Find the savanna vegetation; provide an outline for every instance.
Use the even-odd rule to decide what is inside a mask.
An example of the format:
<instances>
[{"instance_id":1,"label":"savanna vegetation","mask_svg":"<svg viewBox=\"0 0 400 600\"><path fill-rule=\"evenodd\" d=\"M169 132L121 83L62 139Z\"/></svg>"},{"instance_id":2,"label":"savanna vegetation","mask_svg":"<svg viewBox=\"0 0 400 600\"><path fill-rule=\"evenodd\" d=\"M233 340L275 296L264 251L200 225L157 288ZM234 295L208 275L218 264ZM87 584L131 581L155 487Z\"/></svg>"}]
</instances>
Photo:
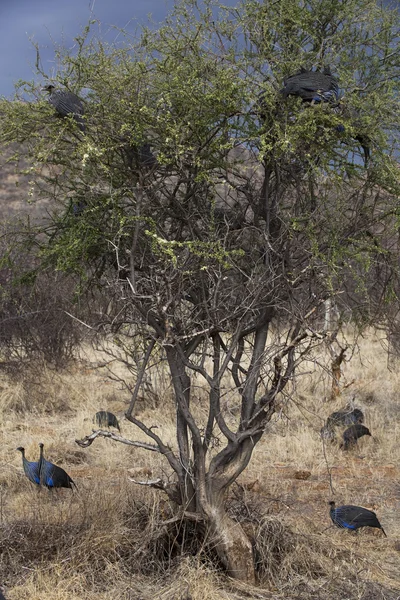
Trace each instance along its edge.
<instances>
[{"instance_id":1,"label":"savanna vegetation","mask_svg":"<svg viewBox=\"0 0 400 600\"><path fill-rule=\"evenodd\" d=\"M35 81L21 82L14 100L1 102L1 137L5 158L30 181L23 189L27 201L47 207L38 216L3 225L2 246L0 340L5 380L2 399L5 441L15 444L23 431L26 450L35 455L38 441L53 440L53 458L72 466L81 492L58 499L30 490L14 469L4 477L3 570L17 597L154 597L167 598L336 597L368 598L367 594L395 592L398 563L396 543L368 537L367 550L339 534L323 533L329 494L354 504L371 503L394 509L396 467L392 463L398 427L394 389L382 394L389 376L376 339L393 352L398 349L398 233L399 11L368 0L244 2L234 9L195 0L179 3L161 29L144 28L137 37L111 46L92 34L93 23L77 38L75 51L57 50L58 72L44 72L38 55ZM340 454L336 445L327 448L317 432L346 389L364 408L379 438L360 442L368 457ZM310 106L280 93L284 78L303 68L329 68L340 84L340 103L322 102ZM84 127L72 117L59 118L39 90L48 80L83 97ZM124 412L123 435L105 441L99 433L87 439L91 416L100 406ZM338 379L350 357L358 374ZM367 474L377 461L379 488Z\"/></svg>"}]
</instances>

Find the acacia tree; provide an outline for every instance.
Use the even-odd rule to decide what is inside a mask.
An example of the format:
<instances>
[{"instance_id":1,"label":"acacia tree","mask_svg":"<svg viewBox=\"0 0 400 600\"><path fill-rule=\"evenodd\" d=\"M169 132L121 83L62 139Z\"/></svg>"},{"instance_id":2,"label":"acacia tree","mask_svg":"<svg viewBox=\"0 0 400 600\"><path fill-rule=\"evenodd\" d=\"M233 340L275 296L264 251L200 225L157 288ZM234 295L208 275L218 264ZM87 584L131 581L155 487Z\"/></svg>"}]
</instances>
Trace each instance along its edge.
<instances>
[{"instance_id":1,"label":"acacia tree","mask_svg":"<svg viewBox=\"0 0 400 600\"><path fill-rule=\"evenodd\" d=\"M160 30L145 29L136 41L110 47L86 34L77 39L77 53L59 51L58 82L77 92L89 88L85 101L85 134L71 118L57 119L51 106L37 99L37 83L23 85L28 101L3 103L3 140L20 143L17 154L30 158L33 198L47 198L50 207L46 222L37 227L36 243L42 266L81 275L80 294L89 293L96 287L109 302L108 311L97 319L102 330L132 341L140 338L145 348L126 418L149 436L149 444L136 444L162 453L176 477L174 485L158 480L151 483L165 491L184 516L202 522L230 576L250 581L255 579L251 540L224 509L226 493L248 463L298 366L324 341L323 312L326 301L335 302L342 316L360 327L386 322L387 309L396 297L398 285L396 258L399 178L395 158L398 140L399 14L368 0L284 0L278 3L247 1L234 10L192 0L179 3ZM165 356L176 401L176 443L171 447L135 414L135 404L143 378L155 354ZM321 69L329 64L341 84L343 109L335 111L329 103L307 107L297 98L284 99L279 92L284 77L303 67ZM242 405L235 428L226 418L221 402L228 376ZM204 423L193 406L192 389L195 378L201 378L208 393L207 416ZM366 139L372 153L367 167L361 158ZM225 443L213 449L214 435Z\"/></svg>"}]
</instances>

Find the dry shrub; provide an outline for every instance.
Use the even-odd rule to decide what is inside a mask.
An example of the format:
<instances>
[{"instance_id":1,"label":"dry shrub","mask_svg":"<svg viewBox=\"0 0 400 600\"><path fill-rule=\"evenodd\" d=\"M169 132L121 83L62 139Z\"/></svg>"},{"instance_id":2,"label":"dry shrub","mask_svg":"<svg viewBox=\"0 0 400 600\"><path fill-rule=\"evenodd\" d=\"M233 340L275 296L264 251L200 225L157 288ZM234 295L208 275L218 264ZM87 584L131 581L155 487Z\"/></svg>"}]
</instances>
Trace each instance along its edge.
<instances>
[{"instance_id":1,"label":"dry shrub","mask_svg":"<svg viewBox=\"0 0 400 600\"><path fill-rule=\"evenodd\" d=\"M227 600L229 597L224 590L226 586L226 582L214 568L210 563L205 563L197 557L191 556L182 558L175 570L168 575L163 582L162 589L157 596L157 600Z\"/></svg>"},{"instance_id":2,"label":"dry shrub","mask_svg":"<svg viewBox=\"0 0 400 600\"><path fill-rule=\"evenodd\" d=\"M85 451L75 445L73 440L90 432L92 417L99 408L123 410L125 398L116 382L106 380L105 371L72 366L68 373L58 373L46 367L2 381L0 397L0 425L3 438L0 483L1 526L0 531L0 582L6 585L6 597L12 600L182 600L227 600L275 598L297 600L371 600L375 597L392 599L400 564L396 541L400 532L397 519L398 469L394 462L399 440L397 391L400 379L396 373L388 375L375 345L368 341L364 352L371 357L360 383L355 402L362 408L375 439L361 446L363 455L341 452L335 444L326 446L325 457L319 431L328 414L346 404L348 398L338 399L337 404L322 402L323 395L311 396L309 384L302 385L300 402L285 404L285 415L276 414L237 485L232 486L226 509L253 540L258 580L257 588L225 579L211 547L204 544L205 532L196 524L174 520L175 510L162 493L126 482L131 466L141 471L140 478L168 477L164 460L159 455L99 440ZM367 530L356 536L340 531L321 532L330 524L327 501L331 498L326 464L330 466L338 503L360 504L375 509L389 536L387 540ZM65 489L57 493L37 492L24 477L17 445L25 446L29 460L37 460L39 440L45 443L46 458L64 467L78 485L78 494ZM169 399L161 412L144 409L143 420L158 427L165 440L173 446L175 426L170 391L160 388ZM204 420L206 398L199 386L196 390L196 416ZM142 439L132 425L124 421L124 434L131 439ZM298 473L308 470L312 475L306 480L296 478Z\"/></svg>"},{"instance_id":3,"label":"dry shrub","mask_svg":"<svg viewBox=\"0 0 400 600\"><path fill-rule=\"evenodd\" d=\"M43 361L31 361L24 369L20 371L11 378L5 380L6 387L1 394L1 408L5 411L11 411L18 414L23 414L27 412L46 413L67 413L70 409L70 404L65 392L62 379L56 372L51 370Z\"/></svg>"},{"instance_id":4,"label":"dry shrub","mask_svg":"<svg viewBox=\"0 0 400 600\"><path fill-rule=\"evenodd\" d=\"M276 518L270 517L264 517L260 522L255 532L255 545L256 567L260 583L283 586L295 581L304 581L308 583L313 581L331 577L333 565L341 564L339 579L343 581L350 577L352 572L350 566L352 561L351 552L344 547L338 546L319 535L303 534L296 532Z\"/></svg>"},{"instance_id":5,"label":"dry shrub","mask_svg":"<svg viewBox=\"0 0 400 600\"><path fill-rule=\"evenodd\" d=\"M141 572L146 575L155 574L159 576L164 575L177 568L183 559L195 556L197 561L203 565L209 565L214 570L222 571L223 568L211 542L206 541L206 531L202 523L174 517L173 507L167 502L161 501L156 510L149 514L147 505L143 505L143 521L147 524L142 533L141 542L135 551L136 559L141 563Z\"/></svg>"},{"instance_id":6,"label":"dry shrub","mask_svg":"<svg viewBox=\"0 0 400 600\"><path fill-rule=\"evenodd\" d=\"M1 410L5 413L21 414L29 410L29 399L24 388L24 386L20 380L15 377L11 378L4 375L0 398L0 402Z\"/></svg>"},{"instance_id":7,"label":"dry shrub","mask_svg":"<svg viewBox=\"0 0 400 600\"><path fill-rule=\"evenodd\" d=\"M0 573L7 576L7 580L17 578L26 569L35 571L52 567L66 561L75 572L85 577L89 584L106 585L108 580L107 570L110 565L118 563L125 557L134 556L137 542L146 526L143 516L145 503L137 501L133 496L132 486L118 489L106 489L99 485L94 485L91 489L80 489L79 493L73 493L68 490L53 491L49 492L45 491L30 490L15 499L14 517L7 520L0 526ZM129 571L134 566L131 560ZM135 567L140 571L140 564Z\"/></svg>"},{"instance_id":8,"label":"dry shrub","mask_svg":"<svg viewBox=\"0 0 400 600\"><path fill-rule=\"evenodd\" d=\"M78 322L70 317L68 313L81 314L74 301L74 291L76 283L65 275L47 272L37 275L35 271L35 258L28 255L19 256L18 270L13 273L8 269L1 269L0 274L0 281L3 285L2 301L0 312L0 347L3 357L9 362L22 369L31 361L42 360L57 368L63 367L73 358L85 332Z\"/></svg>"},{"instance_id":9,"label":"dry shrub","mask_svg":"<svg viewBox=\"0 0 400 600\"><path fill-rule=\"evenodd\" d=\"M90 487L80 487L78 492L73 493L69 490L49 491L32 488L13 495L14 506L9 506L6 517L0 527L0 581L4 581L8 586L20 584L22 572L31 577L31 585L39 586L43 593L47 572L52 572L53 582L60 567L60 580L67 580L69 572L72 581L63 587L65 593L76 594L74 585L88 589L107 591L115 582L115 576L122 580L130 591L132 586L126 582L134 575L142 579L171 576L182 560L189 556L193 556L204 565L211 565L214 557L209 547L201 547L204 534L195 524L182 521L164 523L172 514L171 506L162 501L159 493L136 487L127 483L109 487L94 481Z\"/></svg>"}]
</instances>

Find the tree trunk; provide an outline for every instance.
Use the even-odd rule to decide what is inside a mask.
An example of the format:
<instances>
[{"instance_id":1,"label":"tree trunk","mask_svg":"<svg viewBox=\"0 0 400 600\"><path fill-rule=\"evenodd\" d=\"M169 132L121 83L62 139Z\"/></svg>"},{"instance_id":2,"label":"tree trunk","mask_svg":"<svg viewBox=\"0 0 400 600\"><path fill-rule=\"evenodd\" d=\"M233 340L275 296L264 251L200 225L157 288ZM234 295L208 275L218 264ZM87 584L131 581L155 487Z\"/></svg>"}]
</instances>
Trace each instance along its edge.
<instances>
[{"instance_id":1,"label":"tree trunk","mask_svg":"<svg viewBox=\"0 0 400 600\"><path fill-rule=\"evenodd\" d=\"M340 384L340 380L342 375L341 366L342 363L345 358L345 354L347 347L343 349L337 354L335 356L334 354L331 365L332 373L332 386L330 398L332 401L339 397L341 394Z\"/></svg>"},{"instance_id":2,"label":"tree trunk","mask_svg":"<svg viewBox=\"0 0 400 600\"><path fill-rule=\"evenodd\" d=\"M253 584L255 581L255 574L252 544L250 540L239 523L232 520L221 506L220 510L214 506L208 516L210 542L217 553L229 576L235 579Z\"/></svg>"}]
</instances>

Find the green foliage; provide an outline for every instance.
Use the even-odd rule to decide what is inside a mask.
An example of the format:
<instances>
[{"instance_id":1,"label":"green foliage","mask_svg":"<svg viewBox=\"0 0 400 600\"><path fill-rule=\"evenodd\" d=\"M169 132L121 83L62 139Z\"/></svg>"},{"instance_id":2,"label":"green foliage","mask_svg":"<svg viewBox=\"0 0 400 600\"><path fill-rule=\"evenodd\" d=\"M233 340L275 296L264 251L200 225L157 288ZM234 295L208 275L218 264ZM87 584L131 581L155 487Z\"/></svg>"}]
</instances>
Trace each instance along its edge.
<instances>
[{"instance_id":1,"label":"green foliage","mask_svg":"<svg viewBox=\"0 0 400 600\"><path fill-rule=\"evenodd\" d=\"M82 135L73 119L58 118L39 90L39 82L20 82L16 100L2 103L1 141L16 148L11 160L25 158L32 184L32 199L49 201L49 218L38 238L42 265L99 281L110 273L137 272L137 293L154 299L149 304L158 307L167 290L182 299L182 286L204 307L208 302L242 318L245 297L252 315L271 302L287 311L298 291L291 285L294 280L312 288L316 297L354 286L366 276L363 294L372 293L368 278L382 243L366 244L368 236L377 237L376 226L384 220L385 237L399 214L395 197L400 191L397 163L399 108L399 76L398 13L369 0L284 0L278 3L250 0L233 9L207 1L201 9L195 0L177 3L172 13L159 30L144 28L133 42L121 32L119 45L108 45L91 33L96 24L91 22L77 39L77 52L57 48L58 71L55 83L79 94L84 87L86 134ZM283 99L279 92L284 77L303 67L320 69L329 64L341 86L344 110L337 114L328 103L308 108L297 98ZM373 154L370 166L364 167L358 137L366 138ZM152 165L142 164L141 148L149 143L156 159ZM174 292L164 283L171 278L182 281ZM49 78L39 67L40 84ZM212 321L222 318L217 310ZM278 259L286 255L289 265Z\"/></svg>"}]
</instances>

